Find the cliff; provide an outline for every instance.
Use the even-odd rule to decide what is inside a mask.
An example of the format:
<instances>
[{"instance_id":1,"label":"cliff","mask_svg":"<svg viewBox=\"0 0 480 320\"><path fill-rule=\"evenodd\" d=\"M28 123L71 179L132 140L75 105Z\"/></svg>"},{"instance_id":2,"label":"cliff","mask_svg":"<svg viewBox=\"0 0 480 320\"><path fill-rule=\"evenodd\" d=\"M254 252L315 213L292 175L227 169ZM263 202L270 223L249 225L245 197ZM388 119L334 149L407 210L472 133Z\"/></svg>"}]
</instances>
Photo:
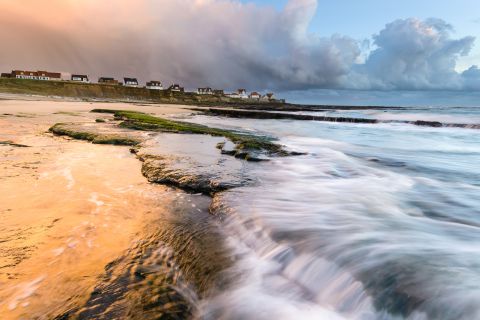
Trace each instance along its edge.
<instances>
[{"instance_id":1,"label":"cliff","mask_svg":"<svg viewBox=\"0 0 480 320\"><path fill-rule=\"evenodd\" d=\"M279 105L283 103L279 102L268 102L256 101L248 99L240 99L217 95L201 95L191 92L174 92L167 90L149 90L151 89L109 85L101 84L93 84L65 81L44 81L6 78L0 78L0 92L5 93L68 97L83 99L127 100L151 102L162 103L172 103L202 105L219 104L256 104Z\"/></svg>"}]
</instances>

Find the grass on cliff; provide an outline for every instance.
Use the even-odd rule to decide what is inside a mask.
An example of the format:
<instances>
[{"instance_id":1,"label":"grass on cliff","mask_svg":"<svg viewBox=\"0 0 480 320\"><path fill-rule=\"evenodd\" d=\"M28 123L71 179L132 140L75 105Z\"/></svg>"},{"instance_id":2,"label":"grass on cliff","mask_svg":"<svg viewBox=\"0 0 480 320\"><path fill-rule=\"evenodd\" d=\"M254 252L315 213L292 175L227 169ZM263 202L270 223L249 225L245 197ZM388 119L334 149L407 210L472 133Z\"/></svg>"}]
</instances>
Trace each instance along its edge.
<instances>
[{"instance_id":1,"label":"grass on cliff","mask_svg":"<svg viewBox=\"0 0 480 320\"><path fill-rule=\"evenodd\" d=\"M243 134L238 132L223 129L207 127L202 125L172 120L156 117L140 112L119 110L99 109L95 109L90 112L99 113L107 113L114 114L115 118L124 121L119 125L122 127L136 130L153 131L173 132L180 133L206 134L213 136L221 136L227 138L236 144L237 150L252 150L265 151L272 154L281 155L289 154L283 149L281 145L274 143L271 139L264 137Z\"/></svg>"}]
</instances>

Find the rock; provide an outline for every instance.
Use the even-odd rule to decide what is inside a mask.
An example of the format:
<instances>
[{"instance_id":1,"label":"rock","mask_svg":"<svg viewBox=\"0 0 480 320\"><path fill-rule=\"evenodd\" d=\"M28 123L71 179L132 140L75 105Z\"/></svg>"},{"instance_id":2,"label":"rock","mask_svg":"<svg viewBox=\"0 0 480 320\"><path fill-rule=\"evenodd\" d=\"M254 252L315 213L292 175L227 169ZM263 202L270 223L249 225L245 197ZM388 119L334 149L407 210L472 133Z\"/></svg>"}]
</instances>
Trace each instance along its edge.
<instances>
[{"instance_id":1,"label":"rock","mask_svg":"<svg viewBox=\"0 0 480 320\"><path fill-rule=\"evenodd\" d=\"M204 135L186 134L164 134L158 134L158 136L144 144L143 148L139 149L137 156L142 162L142 173L149 181L177 187L188 192L212 195L219 192L244 185L249 181L245 168L245 163L233 157L225 155L221 152L216 151L215 146L228 146L228 142L223 138Z\"/></svg>"}]
</instances>

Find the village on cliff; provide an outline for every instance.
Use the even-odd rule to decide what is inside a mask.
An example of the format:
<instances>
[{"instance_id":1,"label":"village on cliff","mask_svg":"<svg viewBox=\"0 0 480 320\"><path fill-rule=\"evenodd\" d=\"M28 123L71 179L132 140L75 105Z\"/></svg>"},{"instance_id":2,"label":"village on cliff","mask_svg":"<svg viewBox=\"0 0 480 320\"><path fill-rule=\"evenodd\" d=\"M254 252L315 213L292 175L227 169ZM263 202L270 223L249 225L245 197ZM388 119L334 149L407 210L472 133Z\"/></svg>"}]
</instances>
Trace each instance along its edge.
<instances>
[{"instance_id":1,"label":"village on cliff","mask_svg":"<svg viewBox=\"0 0 480 320\"><path fill-rule=\"evenodd\" d=\"M91 83L88 75L73 74L66 80L61 73L44 71L34 71L14 70L9 73L1 73L1 78L24 79L45 81L69 81L81 83ZM122 86L137 88L144 88L152 90L166 90L172 92L185 92L185 88L180 85L175 83L164 89L162 82L154 80L146 82L145 86L141 86L137 78L129 77L123 78L123 82L111 77L99 77L97 84L101 85ZM262 101L275 101L276 99L273 93L267 93L263 95L257 92L248 93L246 89L241 88L231 93L225 93L224 90L215 90L209 87L205 87L201 88L198 88L195 93L201 95L217 95L231 98L246 99Z\"/></svg>"}]
</instances>

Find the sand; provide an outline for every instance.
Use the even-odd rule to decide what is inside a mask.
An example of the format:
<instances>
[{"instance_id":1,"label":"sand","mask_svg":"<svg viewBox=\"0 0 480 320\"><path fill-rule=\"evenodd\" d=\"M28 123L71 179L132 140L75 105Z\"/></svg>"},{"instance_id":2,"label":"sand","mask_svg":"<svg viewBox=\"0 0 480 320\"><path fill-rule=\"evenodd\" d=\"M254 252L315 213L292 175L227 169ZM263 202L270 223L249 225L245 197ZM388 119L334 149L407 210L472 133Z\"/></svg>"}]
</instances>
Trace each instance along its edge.
<instances>
[{"instance_id":1,"label":"sand","mask_svg":"<svg viewBox=\"0 0 480 320\"><path fill-rule=\"evenodd\" d=\"M69 297L68 303L77 304L86 299L107 264L140 239L142 228L167 210L174 199L174 192L165 187L149 184L141 174L140 163L129 151L128 147L100 146L54 136L47 132L49 127L58 122L93 122L96 116L87 112L94 108L130 109L162 115L188 112L183 106L153 105L137 105L121 103L93 103L58 99L39 99L35 97L25 97L0 95L0 141L9 141L30 146L24 147L0 145L0 319L46 318L65 307L65 298Z\"/></svg>"}]
</instances>

